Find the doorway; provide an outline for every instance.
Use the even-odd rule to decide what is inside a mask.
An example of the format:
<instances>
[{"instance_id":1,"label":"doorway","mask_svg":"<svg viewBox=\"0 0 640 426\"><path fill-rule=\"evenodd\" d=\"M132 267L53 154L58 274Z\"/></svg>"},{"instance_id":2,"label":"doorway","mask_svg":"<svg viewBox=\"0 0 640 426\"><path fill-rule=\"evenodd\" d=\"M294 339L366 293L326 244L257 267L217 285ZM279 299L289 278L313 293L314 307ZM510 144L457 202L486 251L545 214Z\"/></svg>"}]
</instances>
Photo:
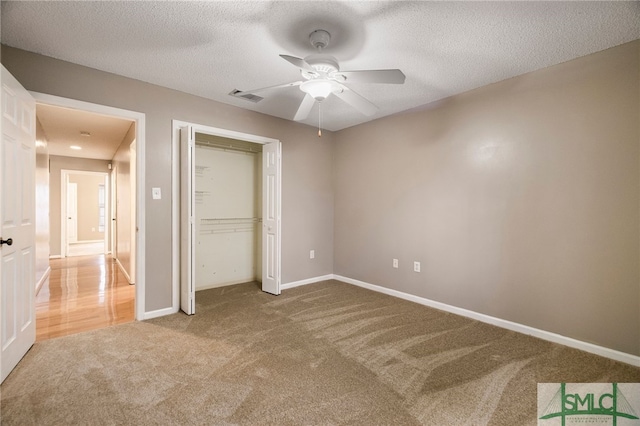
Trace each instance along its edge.
<instances>
[{"instance_id":1,"label":"doorway","mask_svg":"<svg viewBox=\"0 0 640 426\"><path fill-rule=\"evenodd\" d=\"M62 169L61 174L61 254L61 258L74 256L108 254L108 243L109 235L107 229L109 209L109 198L107 194L110 189L108 173L76 170Z\"/></svg>"},{"instance_id":2,"label":"doorway","mask_svg":"<svg viewBox=\"0 0 640 426\"><path fill-rule=\"evenodd\" d=\"M86 161L95 163L103 161L105 174L110 175L104 183L104 203L99 206L104 222L96 226L96 230L103 226L106 242L102 253L113 251L118 239L114 232L126 232L126 246L128 250L124 253L119 248L115 252L118 257L118 264L124 264L124 270L128 272L127 281L136 285L131 288L135 294L135 320L145 319L145 280L140 268L136 266L144 263L144 232L145 228L143 214L145 201L143 196L144 178L145 116L141 113L44 94L31 92L39 106L58 107L64 109L128 121L131 135L130 141L136 143L132 148L129 143L124 147L124 138L118 152L112 160L100 159L106 157L88 157ZM109 262L96 262L103 265L99 270L109 266ZM119 225L113 232L110 228L115 221ZM51 166L51 179L54 175L53 165ZM110 188L117 189L116 193L111 193ZM54 216L55 210L51 208L50 214ZM83 169L79 165L71 169ZM124 191L125 184L131 188ZM118 155L122 156L125 160L118 159ZM131 166L130 157L135 163ZM51 193L52 197L60 198ZM121 212L126 208L126 214ZM124 226L126 221L130 226ZM130 250L135 245L135 251Z\"/></svg>"},{"instance_id":3,"label":"doorway","mask_svg":"<svg viewBox=\"0 0 640 426\"><path fill-rule=\"evenodd\" d=\"M179 188L174 186L174 199L180 208L173 217L178 219L175 228L180 230L178 252L174 251L174 259L180 259L179 264L174 270L180 270L180 277L174 276L174 308L178 307L188 314L194 314L197 280L202 279L202 270L214 264L213 269L206 270L210 278L219 272L214 270L217 264L222 278L200 284L200 288L230 285L241 281L248 274L261 281L263 291L276 295L280 294L280 242L281 228L280 211L281 175L281 141L259 136L182 122L174 120L174 158L180 159L174 163L174 181L179 182ZM218 163L199 164L196 160L196 143L198 138L200 146L206 146L210 149L237 153L222 159L223 154L217 153ZM232 179L245 180L235 188L257 188L257 192L238 197L237 192L232 196L223 196L235 192L219 182L224 180L228 186L236 185ZM224 169L238 152L256 156L233 160L237 167L248 171L242 177L237 174L238 170L230 170L224 175ZM196 266L196 260L199 256L197 247L209 247L208 261ZM197 205L209 204L209 216L197 215ZM204 233L208 235L207 244L203 245L199 239ZM227 237L213 238L216 233L228 233ZM231 259L237 263L230 268L225 264ZM214 191L216 200L206 200ZM229 252L234 251L231 258L223 259ZM201 185L205 186L197 188L197 174ZM236 235L231 239L230 231Z\"/></svg>"}]
</instances>

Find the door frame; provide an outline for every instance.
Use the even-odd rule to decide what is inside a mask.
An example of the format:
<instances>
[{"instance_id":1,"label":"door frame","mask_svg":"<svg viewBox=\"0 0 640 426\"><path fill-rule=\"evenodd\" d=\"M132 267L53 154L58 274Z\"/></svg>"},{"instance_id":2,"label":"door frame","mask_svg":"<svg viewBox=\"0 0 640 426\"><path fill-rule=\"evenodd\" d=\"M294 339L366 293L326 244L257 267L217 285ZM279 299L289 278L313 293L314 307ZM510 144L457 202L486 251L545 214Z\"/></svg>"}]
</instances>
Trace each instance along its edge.
<instances>
[{"instance_id":1,"label":"door frame","mask_svg":"<svg viewBox=\"0 0 640 426\"><path fill-rule=\"evenodd\" d=\"M145 276L144 272L145 258L145 235L146 230L145 211L145 196L146 191L145 172L145 135L146 129L144 113L67 98L37 92L29 91L37 103L79 110L121 118L134 121L136 125L136 174L135 178L136 184L136 223L132 225L137 227L136 243L136 251L134 260L135 266L135 319L140 321L149 318L145 312Z\"/></svg>"},{"instance_id":2,"label":"door frame","mask_svg":"<svg viewBox=\"0 0 640 426\"><path fill-rule=\"evenodd\" d=\"M136 221L137 210L135 201L137 196L137 185L132 185L130 189L130 201L131 209L130 213L131 227L130 237L131 241L135 241L136 233L136 227L137 219ZM134 138L129 147L130 158L133 160L130 164L130 175L135 176L137 172L137 164L136 139ZM130 267L130 277L133 281L132 284L136 284L136 262L132 260ZM137 242L131 245L131 258L135 260L137 246Z\"/></svg>"},{"instance_id":3,"label":"door frame","mask_svg":"<svg viewBox=\"0 0 640 426\"><path fill-rule=\"evenodd\" d=\"M172 120L172 272L172 307L174 312L178 312L180 308L180 294L181 260L180 250L181 244L181 227L180 210L181 204L180 189L181 183L180 179L182 163L180 156L180 129L184 127L191 127L195 133L203 133L216 136L250 142L264 145L272 143L280 144L280 140L261 136L178 120ZM281 284L281 243L282 224L280 220L276 251L277 255L277 276L278 290ZM281 214L281 169L277 169L280 176L278 182L277 210L279 221Z\"/></svg>"},{"instance_id":4,"label":"door frame","mask_svg":"<svg viewBox=\"0 0 640 426\"><path fill-rule=\"evenodd\" d=\"M104 178L105 190L105 212L110 215L110 197L108 196L110 187L110 180L109 173L92 171L61 169L61 176L60 184L61 201L60 205L61 209L61 257L64 258L68 256L68 249L69 245L67 229L67 205L69 178L70 175L80 175L101 176ZM104 241L103 254L108 253L108 244L109 232L105 230L103 240ZM105 219L105 229L109 221L110 220Z\"/></svg>"}]
</instances>

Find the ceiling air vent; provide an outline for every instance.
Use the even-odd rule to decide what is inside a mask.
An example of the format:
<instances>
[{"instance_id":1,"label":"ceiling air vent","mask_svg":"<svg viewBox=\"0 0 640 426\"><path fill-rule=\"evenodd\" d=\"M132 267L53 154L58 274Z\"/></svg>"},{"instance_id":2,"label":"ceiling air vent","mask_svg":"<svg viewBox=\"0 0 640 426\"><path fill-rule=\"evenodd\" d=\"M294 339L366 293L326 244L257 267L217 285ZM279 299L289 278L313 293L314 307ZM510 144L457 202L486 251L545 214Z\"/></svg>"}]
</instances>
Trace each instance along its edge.
<instances>
[{"instance_id":1,"label":"ceiling air vent","mask_svg":"<svg viewBox=\"0 0 640 426\"><path fill-rule=\"evenodd\" d=\"M244 93L240 90L234 89L228 94L235 97L244 99L250 101L254 103L257 103L263 100L265 98L249 93Z\"/></svg>"}]
</instances>

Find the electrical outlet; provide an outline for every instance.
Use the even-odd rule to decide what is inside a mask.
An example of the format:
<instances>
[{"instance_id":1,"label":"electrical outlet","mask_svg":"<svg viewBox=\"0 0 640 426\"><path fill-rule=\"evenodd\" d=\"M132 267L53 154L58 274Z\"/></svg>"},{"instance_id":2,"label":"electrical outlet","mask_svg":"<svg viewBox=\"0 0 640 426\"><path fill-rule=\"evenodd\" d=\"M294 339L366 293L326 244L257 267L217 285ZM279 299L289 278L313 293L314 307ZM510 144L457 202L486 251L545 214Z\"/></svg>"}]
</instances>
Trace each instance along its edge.
<instances>
[{"instance_id":1,"label":"electrical outlet","mask_svg":"<svg viewBox=\"0 0 640 426\"><path fill-rule=\"evenodd\" d=\"M414 261L414 272L420 272L421 270L421 266L420 262L416 261Z\"/></svg>"},{"instance_id":2,"label":"electrical outlet","mask_svg":"<svg viewBox=\"0 0 640 426\"><path fill-rule=\"evenodd\" d=\"M315 257L315 250L310 250L310 251L309 255L310 259L314 259Z\"/></svg>"},{"instance_id":3,"label":"electrical outlet","mask_svg":"<svg viewBox=\"0 0 640 426\"><path fill-rule=\"evenodd\" d=\"M398 259L393 259L393 268L398 268L399 266L399 264Z\"/></svg>"}]
</instances>

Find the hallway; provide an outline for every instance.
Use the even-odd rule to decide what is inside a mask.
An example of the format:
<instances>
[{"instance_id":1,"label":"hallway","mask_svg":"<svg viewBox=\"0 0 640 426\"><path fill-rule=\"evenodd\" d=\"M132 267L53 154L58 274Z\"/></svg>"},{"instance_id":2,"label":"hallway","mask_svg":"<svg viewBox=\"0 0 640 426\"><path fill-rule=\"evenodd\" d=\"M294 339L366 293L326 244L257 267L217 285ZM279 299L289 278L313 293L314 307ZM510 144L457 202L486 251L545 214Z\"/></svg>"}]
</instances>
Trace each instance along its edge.
<instances>
[{"instance_id":1,"label":"hallway","mask_svg":"<svg viewBox=\"0 0 640 426\"><path fill-rule=\"evenodd\" d=\"M51 272L36 297L36 341L44 340L134 321L134 309L135 286L129 284L113 259L107 255L92 255L50 260Z\"/></svg>"}]
</instances>

